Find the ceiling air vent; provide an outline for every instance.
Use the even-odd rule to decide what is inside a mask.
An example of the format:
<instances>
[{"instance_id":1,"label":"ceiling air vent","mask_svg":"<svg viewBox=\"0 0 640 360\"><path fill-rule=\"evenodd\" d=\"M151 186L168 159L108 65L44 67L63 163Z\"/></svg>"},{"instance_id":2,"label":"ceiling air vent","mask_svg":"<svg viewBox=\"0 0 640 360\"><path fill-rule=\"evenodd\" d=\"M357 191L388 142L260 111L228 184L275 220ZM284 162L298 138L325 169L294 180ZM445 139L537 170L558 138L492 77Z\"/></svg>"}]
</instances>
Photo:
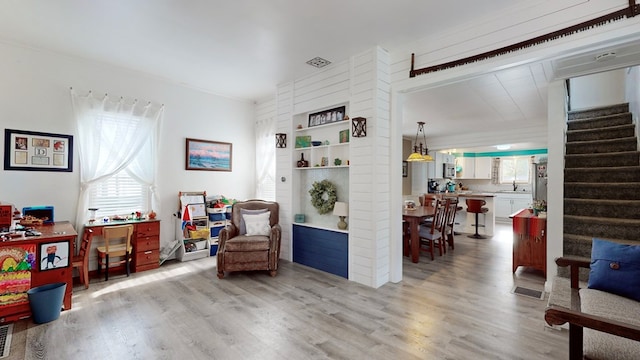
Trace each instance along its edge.
<instances>
[{"instance_id":1,"label":"ceiling air vent","mask_svg":"<svg viewBox=\"0 0 640 360\"><path fill-rule=\"evenodd\" d=\"M596 56L595 57L595 61L598 62L602 62L610 60L616 58L616 53L612 51L610 52L608 52L600 54Z\"/></svg>"},{"instance_id":2,"label":"ceiling air vent","mask_svg":"<svg viewBox=\"0 0 640 360\"><path fill-rule=\"evenodd\" d=\"M331 62L325 59L318 57L316 57L306 62L308 64L317 68L321 68L326 66L330 64Z\"/></svg>"}]
</instances>

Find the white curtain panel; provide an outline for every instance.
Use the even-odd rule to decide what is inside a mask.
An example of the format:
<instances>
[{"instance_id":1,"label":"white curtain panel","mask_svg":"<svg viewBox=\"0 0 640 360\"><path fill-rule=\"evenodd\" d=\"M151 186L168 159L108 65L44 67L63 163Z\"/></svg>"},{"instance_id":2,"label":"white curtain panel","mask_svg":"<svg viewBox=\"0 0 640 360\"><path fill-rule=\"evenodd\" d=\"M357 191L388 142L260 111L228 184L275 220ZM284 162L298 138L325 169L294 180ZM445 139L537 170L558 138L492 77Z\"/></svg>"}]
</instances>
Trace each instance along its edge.
<instances>
[{"instance_id":1,"label":"white curtain panel","mask_svg":"<svg viewBox=\"0 0 640 360\"><path fill-rule=\"evenodd\" d=\"M150 187L149 208L159 212L159 201L155 190L157 163L156 151L164 106L138 101L127 101L121 97L112 98L107 95L96 97L91 91L84 95L79 95L72 88L71 95L73 108L77 126L77 142L79 156L81 185L76 221L79 226L86 222L89 191L97 183L127 168L131 176Z\"/></svg>"},{"instance_id":2,"label":"white curtain panel","mask_svg":"<svg viewBox=\"0 0 640 360\"><path fill-rule=\"evenodd\" d=\"M275 201L275 177L276 173L275 164L275 133L276 121L272 118L256 121L256 172L257 176L256 187L256 197L264 200Z\"/></svg>"},{"instance_id":3,"label":"white curtain panel","mask_svg":"<svg viewBox=\"0 0 640 360\"><path fill-rule=\"evenodd\" d=\"M491 181L492 184L500 184L500 173L501 159L499 158L493 158L492 164Z\"/></svg>"}]
</instances>

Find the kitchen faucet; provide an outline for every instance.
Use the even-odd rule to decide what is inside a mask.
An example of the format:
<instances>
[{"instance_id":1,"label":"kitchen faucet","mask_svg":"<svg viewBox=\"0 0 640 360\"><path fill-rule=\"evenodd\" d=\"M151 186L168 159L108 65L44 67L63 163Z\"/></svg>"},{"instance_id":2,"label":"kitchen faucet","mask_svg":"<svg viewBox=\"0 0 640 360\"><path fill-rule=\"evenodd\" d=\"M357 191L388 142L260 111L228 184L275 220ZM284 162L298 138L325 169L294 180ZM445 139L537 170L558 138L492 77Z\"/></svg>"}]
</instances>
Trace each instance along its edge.
<instances>
[{"instance_id":1,"label":"kitchen faucet","mask_svg":"<svg viewBox=\"0 0 640 360\"><path fill-rule=\"evenodd\" d=\"M513 191L516 191L518 187L518 186L515 181L514 179L513 184Z\"/></svg>"}]
</instances>

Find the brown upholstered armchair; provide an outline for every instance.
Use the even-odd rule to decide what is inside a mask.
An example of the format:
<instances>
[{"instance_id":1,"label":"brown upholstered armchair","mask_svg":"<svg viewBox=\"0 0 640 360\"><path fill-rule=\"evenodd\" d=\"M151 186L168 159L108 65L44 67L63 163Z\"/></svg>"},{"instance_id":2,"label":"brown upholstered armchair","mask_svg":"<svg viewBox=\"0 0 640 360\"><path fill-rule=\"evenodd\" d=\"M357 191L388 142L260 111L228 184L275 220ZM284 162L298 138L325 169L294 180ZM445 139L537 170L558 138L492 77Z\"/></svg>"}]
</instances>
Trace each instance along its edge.
<instances>
[{"instance_id":1,"label":"brown upholstered armchair","mask_svg":"<svg viewBox=\"0 0 640 360\"><path fill-rule=\"evenodd\" d=\"M219 245L217 253L217 276L222 280L225 271L269 270L270 276L275 276L277 271L280 250L281 234L281 228L279 224L279 203L260 200L249 200L233 203L231 224L219 232Z\"/></svg>"}]
</instances>

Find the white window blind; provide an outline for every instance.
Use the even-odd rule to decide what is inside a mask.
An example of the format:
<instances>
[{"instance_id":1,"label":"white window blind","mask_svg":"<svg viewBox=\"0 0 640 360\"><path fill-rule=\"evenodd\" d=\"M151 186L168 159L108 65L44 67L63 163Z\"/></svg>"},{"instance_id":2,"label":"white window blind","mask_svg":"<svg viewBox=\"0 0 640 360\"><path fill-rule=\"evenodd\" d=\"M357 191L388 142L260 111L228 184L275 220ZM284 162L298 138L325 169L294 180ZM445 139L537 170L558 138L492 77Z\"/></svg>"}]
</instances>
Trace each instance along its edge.
<instances>
[{"instance_id":1,"label":"white window blind","mask_svg":"<svg viewBox=\"0 0 640 360\"><path fill-rule=\"evenodd\" d=\"M138 211L146 212L149 201L149 194L148 187L141 184L125 170L101 182L90 191L89 195L91 204L97 208L96 217L99 219L106 216L117 215L126 215Z\"/></svg>"}]
</instances>

